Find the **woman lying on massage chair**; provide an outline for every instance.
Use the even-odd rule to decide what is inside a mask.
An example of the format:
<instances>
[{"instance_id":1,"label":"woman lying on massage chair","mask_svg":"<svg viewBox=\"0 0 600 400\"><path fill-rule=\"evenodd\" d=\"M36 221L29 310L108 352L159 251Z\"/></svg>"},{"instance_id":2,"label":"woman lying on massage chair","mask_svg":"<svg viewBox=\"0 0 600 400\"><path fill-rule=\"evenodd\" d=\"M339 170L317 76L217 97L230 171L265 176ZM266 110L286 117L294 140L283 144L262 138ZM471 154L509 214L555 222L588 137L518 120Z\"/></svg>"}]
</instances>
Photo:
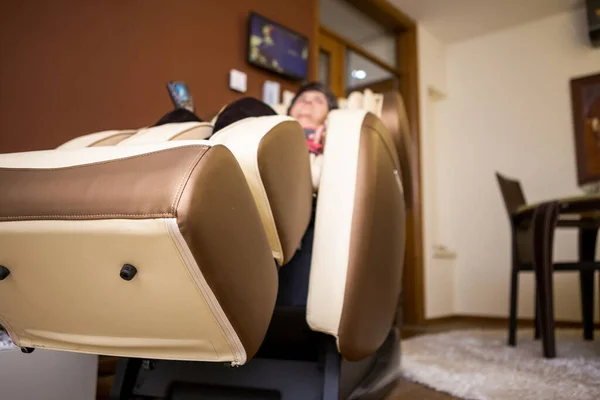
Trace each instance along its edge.
<instances>
[{"instance_id":1,"label":"woman lying on massage chair","mask_svg":"<svg viewBox=\"0 0 600 400\"><path fill-rule=\"evenodd\" d=\"M338 108L337 100L334 95L330 92L320 83L309 83L301 88L294 98L288 111L288 115L296 119L304 129L307 138L307 142L310 152L317 155L322 154L326 135L325 122L329 111Z\"/></svg>"},{"instance_id":2,"label":"woman lying on massage chair","mask_svg":"<svg viewBox=\"0 0 600 400\"><path fill-rule=\"evenodd\" d=\"M320 83L314 82L301 87L292 101L287 113L299 122L305 132L309 151L317 156L322 154L325 141L325 122L329 111L338 108L337 100L333 94ZM266 104L254 98L244 97L229 104L220 111L215 120L213 134L227 126L248 117L256 117L277 114L274 110ZM190 122L202 122L202 120L192 112L184 109L177 109L165 114L153 127L169 123Z\"/></svg>"},{"instance_id":3,"label":"woman lying on massage chair","mask_svg":"<svg viewBox=\"0 0 600 400\"><path fill-rule=\"evenodd\" d=\"M310 83L300 88L287 111L288 115L297 120L304 130L310 155L310 161L313 178L313 187L315 191L318 185L326 134L325 123L329 111L338 108L337 99L321 83ZM313 217L301 241L300 247L286 266L279 271L279 288L277 302L279 306L295 307L305 306L307 301L314 232L314 218L315 208L313 205ZM220 111L214 121L213 134L226 127L245 118L273 115L278 114L266 104L254 98L244 97L229 104ZM201 122L200 118L190 111L181 109L172 111L161 118L154 126L168 123L187 122Z\"/></svg>"}]
</instances>

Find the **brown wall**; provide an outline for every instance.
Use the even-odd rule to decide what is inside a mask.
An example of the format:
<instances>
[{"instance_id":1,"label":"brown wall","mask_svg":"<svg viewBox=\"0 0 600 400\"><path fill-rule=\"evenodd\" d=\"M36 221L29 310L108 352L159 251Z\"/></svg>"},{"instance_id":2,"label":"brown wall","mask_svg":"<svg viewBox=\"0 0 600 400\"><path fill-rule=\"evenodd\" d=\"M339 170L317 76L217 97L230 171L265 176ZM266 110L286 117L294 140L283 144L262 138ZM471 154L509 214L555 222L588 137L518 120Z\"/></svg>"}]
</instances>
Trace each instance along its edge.
<instances>
[{"instance_id":1,"label":"brown wall","mask_svg":"<svg viewBox=\"0 0 600 400\"><path fill-rule=\"evenodd\" d=\"M93 1L71 0L1 0L0 5L0 153L52 148L74 137L101 130L135 128L152 124L173 107L165 87L168 80L183 80L188 82L199 116L206 119L211 117L225 104L244 95L228 90L228 71L233 68L248 72L248 95L261 98L263 82L268 78L282 83L282 89L297 89L297 84L250 66L246 63L247 19L251 9L314 40L316 1L310 0L109 0Z\"/></svg>"}]
</instances>

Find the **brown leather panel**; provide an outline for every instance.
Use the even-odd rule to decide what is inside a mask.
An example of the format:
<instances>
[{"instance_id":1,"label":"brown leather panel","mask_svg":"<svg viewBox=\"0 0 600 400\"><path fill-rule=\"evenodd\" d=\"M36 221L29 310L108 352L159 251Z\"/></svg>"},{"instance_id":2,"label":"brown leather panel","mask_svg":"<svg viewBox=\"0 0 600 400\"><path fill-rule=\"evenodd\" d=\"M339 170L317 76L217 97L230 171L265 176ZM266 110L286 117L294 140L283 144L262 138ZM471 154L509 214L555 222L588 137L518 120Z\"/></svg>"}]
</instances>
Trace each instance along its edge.
<instances>
[{"instance_id":1,"label":"brown leather panel","mask_svg":"<svg viewBox=\"0 0 600 400\"><path fill-rule=\"evenodd\" d=\"M259 145L257 158L260 175L264 185L282 247L284 258L283 264L287 263L295 253L310 221L312 206L312 189L309 157L303 132L299 124L290 120L279 125L263 138Z\"/></svg>"},{"instance_id":2,"label":"brown leather panel","mask_svg":"<svg viewBox=\"0 0 600 400\"><path fill-rule=\"evenodd\" d=\"M174 203L179 193L192 165L203 156L209 147L196 145L162 150L131 157L83 165L52 169L22 169L0 168L0 220L52 219L56 220L75 219L152 218L174 216Z\"/></svg>"},{"instance_id":3,"label":"brown leather panel","mask_svg":"<svg viewBox=\"0 0 600 400\"><path fill-rule=\"evenodd\" d=\"M343 357L351 361L356 361L368 356L374 352L383 344L393 323L400 293L405 242L405 208L404 199L397 187L397 178L394 172L394 164L379 133L364 125L361 135L356 190L353 215L348 269L343 307L338 334L340 351Z\"/></svg>"},{"instance_id":4,"label":"brown leather panel","mask_svg":"<svg viewBox=\"0 0 600 400\"><path fill-rule=\"evenodd\" d=\"M256 353L266 333L274 308L278 285L277 272L267 237L262 227L262 222L243 173L233 155L223 146L215 146L209 150L194 169L177 206L177 219L180 230L203 274L245 348L249 359Z\"/></svg>"},{"instance_id":5,"label":"brown leather panel","mask_svg":"<svg viewBox=\"0 0 600 400\"><path fill-rule=\"evenodd\" d=\"M395 143L392 135L389 130L384 124L381 119L374 114L370 113L367 113L363 120L361 128L363 132L370 130L375 130L378 134L379 140L381 140L388 157L390 158L395 168L400 169L401 167L399 157L396 151Z\"/></svg>"},{"instance_id":6,"label":"brown leather panel","mask_svg":"<svg viewBox=\"0 0 600 400\"><path fill-rule=\"evenodd\" d=\"M130 132L127 132L117 133L111 136L102 139L96 142L92 143L89 147L113 146L130 137L136 132L134 131Z\"/></svg>"},{"instance_id":7,"label":"brown leather panel","mask_svg":"<svg viewBox=\"0 0 600 400\"><path fill-rule=\"evenodd\" d=\"M401 168L402 181L404 186L406 206L408 209L412 209L413 191L414 184L413 181L413 168L412 163L414 159L414 142L412 138L406 110L401 95L396 91L384 93L383 107L381 119L391 135L395 144L400 162Z\"/></svg>"}]
</instances>

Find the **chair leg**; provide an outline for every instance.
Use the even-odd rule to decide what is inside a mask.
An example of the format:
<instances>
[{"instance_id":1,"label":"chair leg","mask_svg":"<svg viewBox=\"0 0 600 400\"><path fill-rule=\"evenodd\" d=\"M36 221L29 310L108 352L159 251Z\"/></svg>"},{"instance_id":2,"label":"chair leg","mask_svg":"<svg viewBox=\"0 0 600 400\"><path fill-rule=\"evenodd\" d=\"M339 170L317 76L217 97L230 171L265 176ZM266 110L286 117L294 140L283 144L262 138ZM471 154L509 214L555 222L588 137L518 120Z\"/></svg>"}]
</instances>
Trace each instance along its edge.
<instances>
[{"instance_id":1,"label":"chair leg","mask_svg":"<svg viewBox=\"0 0 600 400\"><path fill-rule=\"evenodd\" d=\"M584 327L584 340L593 340L594 332L594 320L594 272L591 270L581 270L580 275L581 303L583 327ZM579 231L579 261L594 261L596 249L597 229L589 229L581 228Z\"/></svg>"},{"instance_id":2,"label":"chair leg","mask_svg":"<svg viewBox=\"0 0 600 400\"><path fill-rule=\"evenodd\" d=\"M534 340L539 340L540 338L540 320L539 313L540 315L539 306L539 300L537 294L537 289L535 283L534 284L534 302L535 306L534 313Z\"/></svg>"},{"instance_id":3,"label":"chair leg","mask_svg":"<svg viewBox=\"0 0 600 400\"><path fill-rule=\"evenodd\" d=\"M508 346L516 346L517 315L518 305L519 268L517 242L517 230L515 224L511 223L512 244L511 242L512 249L511 256L511 278L510 295L509 316L508 339Z\"/></svg>"},{"instance_id":4,"label":"chair leg","mask_svg":"<svg viewBox=\"0 0 600 400\"><path fill-rule=\"evenodd\" d=\"M554 325L553 290L553 264L552 260L554 232L559 214L559 206L558 202L550 202L539 205L534 212L532 222L533 231L532 238L533 261L540 312L540 321L542 337L544 358L554 358L556 355L556 349Z\"/></svg>"},{"instance_id":5,"label":"chair leg","mask_svg":"<svg viewBox=\"0 0 600 400\"><path fill-rule=\"evenodd\" d=\"M584 340L593 340L594 332L594 322L593 318L594 304L594 271L580 271L581 305L584 335Z\"/></svg>"},{"instance_id":6,"label":"chair leg","mask_svg":"<svg viewBox=\"0 0 600 400\"><path fill-rule=\"evenodd\" d=\"M517 312L518 294L519 272L514 264L513 266L511 276L510 302L509 319L509 329L508 346L516 346L516 340L517 318Z\"/></svg>"}]
</instances>

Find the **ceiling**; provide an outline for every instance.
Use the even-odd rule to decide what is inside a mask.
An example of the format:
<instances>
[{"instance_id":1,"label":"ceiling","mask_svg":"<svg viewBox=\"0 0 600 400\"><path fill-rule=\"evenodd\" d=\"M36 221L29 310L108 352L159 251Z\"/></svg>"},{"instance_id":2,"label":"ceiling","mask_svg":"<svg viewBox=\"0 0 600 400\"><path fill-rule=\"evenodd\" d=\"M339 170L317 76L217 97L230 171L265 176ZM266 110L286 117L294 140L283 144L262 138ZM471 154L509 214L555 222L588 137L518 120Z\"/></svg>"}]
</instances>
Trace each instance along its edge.
<instances>
[{"instance_id":1,"label":"ceiling","mask_svg":"<svg viewBox=\"0 0 600 400\"><path fill-rule=\"evenodd\" d=\"M454 43L522 24L546 17L565 11L583 6L585 0L417 0L388 0L399 9L420 23L433 35L444 43Z\"/></svg>"}]
</instances>

